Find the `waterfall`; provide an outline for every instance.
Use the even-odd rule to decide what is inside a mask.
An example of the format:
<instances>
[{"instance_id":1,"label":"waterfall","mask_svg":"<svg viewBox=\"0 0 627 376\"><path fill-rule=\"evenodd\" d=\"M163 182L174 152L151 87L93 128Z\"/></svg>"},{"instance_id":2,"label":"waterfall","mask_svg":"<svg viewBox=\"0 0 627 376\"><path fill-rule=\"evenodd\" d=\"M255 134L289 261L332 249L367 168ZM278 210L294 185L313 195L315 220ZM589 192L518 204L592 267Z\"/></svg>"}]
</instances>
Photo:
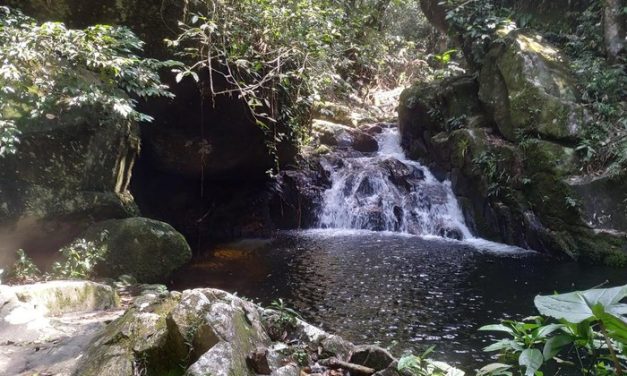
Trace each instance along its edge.
<instances>
[{"instance_id":1,"label":"waterfall","mask_svg":"<svg viewBox=\"0 0 627 376\"><path fill-rule=\"evenodd\" d=\"M361 229L369 230L401 232L419 235L433 235L459 239L467 239L473 237L465 224L462 213L454 195L449 181L441 182L436 179L427 168L415 161L407 159L400 145L400 135L397 128L386 128L376 137L379 144L379 152L364 154L351 154L343 156L334 163L332 159L326 160L325 167L329 171L332 185L324 194L322 207L319 219L319 227L324 228Z\"/></svg>"}]
</instances>

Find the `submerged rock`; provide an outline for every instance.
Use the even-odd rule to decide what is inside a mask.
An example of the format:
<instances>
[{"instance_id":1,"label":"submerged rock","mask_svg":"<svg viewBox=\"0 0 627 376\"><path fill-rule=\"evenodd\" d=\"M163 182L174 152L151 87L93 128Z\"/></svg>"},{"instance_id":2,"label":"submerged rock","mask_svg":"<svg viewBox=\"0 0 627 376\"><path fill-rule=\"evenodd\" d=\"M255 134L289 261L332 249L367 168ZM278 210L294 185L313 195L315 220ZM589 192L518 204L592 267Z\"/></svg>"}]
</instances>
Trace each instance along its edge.
<instances>
[{"instance_id":1,"label":"submerged rock","mask_svg":"<svg viewBox=\"0 0 627 376\"><path fill-rule=\"evenodd\" d=\"M99 276L110 277L117 277L124 274L133 275L138 281L151 283L165 281L172 272L183 265L191 259L191 250L184 237L168 224L154 220L138 217L125 219L104 221L94 224L81 235L78 241L85 241L104 255L104 260L96 264L96 271Z\"/></svg>"}]
</instances>

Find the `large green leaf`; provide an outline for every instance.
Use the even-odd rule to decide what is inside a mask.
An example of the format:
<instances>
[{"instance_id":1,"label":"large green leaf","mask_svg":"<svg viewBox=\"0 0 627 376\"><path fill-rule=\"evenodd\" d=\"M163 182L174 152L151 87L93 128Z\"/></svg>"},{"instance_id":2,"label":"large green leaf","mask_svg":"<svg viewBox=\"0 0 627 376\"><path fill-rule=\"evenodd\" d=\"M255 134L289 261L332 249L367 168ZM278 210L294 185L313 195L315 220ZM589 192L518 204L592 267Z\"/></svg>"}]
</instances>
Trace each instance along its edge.
<instances>
[{"instance_id":1,"label":"large green leaf","mask_svg":"<svg viewBox=\"0 0 627 376\"><path fill-rule=\"evenodd\" d=\"M580 291L557 295L545 296L536 296L534 303L541 314L559 319L564 319L573 323L578 323L595 317L593 307L598 306L602 306L605 312L616 316L620 316L627 313L627 305L619 303L627 296L627 285L624 286L605 289L595 289L584 291Z\"/></svg>"},{"instance_id":2,"label":"large green leaf","mask_svg":"<svg viewBox=\"0 0 627 376\"><path fill-rule=\"evenodd\" d=\"M487 376L485 375L495 376L506 375L511 376L513 373L509 370L513 368L511 365L500 363L492 363L483 367L477 372L477 376Z\"/></svg>"},{"instance_id":3,"label":"large green leaf","mask_svg":"<svg viewBox=\"0 0 627 376\"><path fill-rule=\"evenodd\" d=\"M525 376L534 376L536 372L540 369L544 361L544 358L541 351L537 349L526 349L520 354L519 359L519 364L525 368Z\"/></svg>"},{"instance_id":4,"label":"large green leaf","mask_svg":"<svg viewBox=\"0 0 627 376\"><path fill-rule=\"evenodd\" d=\"M559 335L549 338L546 342L543 351L543 356L545 360L549 360L556 356L564 347L568 345L573 343L574 339L571 335Z\"/></svg>"},{"instance_id":5,"label":"large green leaf","mask_svg":"<svg viewBox=\"0 0 627 376\"><path fill-rule=\"evenodd\" d=\"M627 323L622 319L611 314L607 313L601 313L600 318L607 331L609 337L627 346Z\"/></svg>"}]
</instances>

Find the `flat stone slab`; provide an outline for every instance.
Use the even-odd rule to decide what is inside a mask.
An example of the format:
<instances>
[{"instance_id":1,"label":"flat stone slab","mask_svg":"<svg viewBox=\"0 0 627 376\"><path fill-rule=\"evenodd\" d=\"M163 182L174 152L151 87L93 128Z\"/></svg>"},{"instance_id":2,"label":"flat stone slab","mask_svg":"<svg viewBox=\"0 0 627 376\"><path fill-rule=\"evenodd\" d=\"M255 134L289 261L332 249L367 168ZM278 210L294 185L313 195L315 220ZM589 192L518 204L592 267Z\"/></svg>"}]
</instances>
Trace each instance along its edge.
<instances>
[{"instance_id":1,"label":"flat stone slab","mask_svg":"<svg viewBox=\"0 0 627 376\"><path fill-rule=\"evenodd\" d=\"M71 375L77 362L96 334L108 323L120 316L124 312L119 308L119 299L114 289L109 286L87 281L54 281L28 285L12 286L0 285L0 375Z\"/></svg>"}]
</instances>

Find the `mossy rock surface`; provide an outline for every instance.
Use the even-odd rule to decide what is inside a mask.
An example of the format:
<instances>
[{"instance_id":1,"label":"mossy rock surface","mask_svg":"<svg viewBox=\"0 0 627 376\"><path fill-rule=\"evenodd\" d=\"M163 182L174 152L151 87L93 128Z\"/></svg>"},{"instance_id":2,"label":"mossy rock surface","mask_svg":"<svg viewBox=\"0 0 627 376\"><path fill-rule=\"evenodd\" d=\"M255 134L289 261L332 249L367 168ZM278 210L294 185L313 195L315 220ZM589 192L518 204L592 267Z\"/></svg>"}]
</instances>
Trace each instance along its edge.
<instances>
[{"instance_id":1,"label":"mossy rock surface","mask_svg":"<svg viewBox=\"0 0 627 376\"><path fill-rule=\"evenodd\" d=\"M419 83L403 92L399 108L399 123L403 146L410 158L422 160L439 179L450 179L468 226L475 234L493 240L537 250L558 256L617 265L624 264L627 244L622 223L624 208L624 182L604 183L600 181L572 182L571 175L579 173L580 164L574 149L584 119L570 73L557 50L524 32L516 32L506 37L504 44L494 46L479 78L479 87L470 78L464 77L433 83ZM464 113L466 122L457 121ZM483 104L476 105L478 95ZM599 217L607 227L600 226ZM556 116L563 113L569 114L565 117Z\"/></svg>"},{"instance_id":2,"label":"mossy rock surface","mask_svg":"<svg viewBox=\"0 0 627 376\"><path fill-rule=\"evenodd\" d=\"M97 223L88 228L79 238L93 243L95 247L104 253L104 260L96 266L96 271L100 276L115 277L125 274L133 275L138 281L150 283L166 281L172 272L186 263L191 259L191 250L185 238L171 226L163 222L139 217L121 219L119 220L109 220Z\"/></svg>"},{"instance_id":3,"label":"mossy rock surface","mask_svg":"<svg viewBox=\"0 0 627 376\"><path fill-rule=\"evenodd\" d=\"M124 315L109 325L105 330L90 346L75 372L75 376L134 376L138 370L149 376L167 375L255 376L246 361L247 355L258 346L270 346L270 340L262 325L258 307L223 291L211 289L197 289L170 293L161 296L138 300Z\"/></svg>"},{"instance_id":4,"label":"mossy rock surface","mask_svg":"<svg viewBox=\"0 0 627 376\"><path fill-rule=\"evenodd\" d=\"M12 288L19 301L31 305L37 309L42 310L43 315L58 315L68 313L97 311L114 308L119 306L119 298L116 293L110 286L88 281L52 281L38 284L16 286Z\"/></svg>"},{"instance_id":5,"label":"mossy rock surface","mask_svg":"<svg viewBox=\"0 0 627 376\"><path fill-rule=\"evenodd\" d=\"M580 136L588 115L583 106L578 103L579 95L573 73L568 69L569 63L560 51L542 39L539 34L529 31L502 31L503 42L495 44L487 55L479 77L480 86L479 97L494 119L501 134L509 140L514 141L519 133L536 133L550 139L569 141L576 141Z\"/></svg>"},{"instance_id":6,"label":"mossy rock surface","mask_svg":"<svg viewBox=\"0 0 627 376\"><path fill-rule=\"evenodd\" d=\"M139 148L139 129L136 123L118 118L115 114L87 106L42 119L20 118L16 121L21 132L16 153L0 157L0 232L5 240L0 245L0 255L13 255L20 247L30 253L48 254L55 251L94 222L114 218L123 218L139 214L129 189L131 173Z\"/></svg>"}]
</instances>

